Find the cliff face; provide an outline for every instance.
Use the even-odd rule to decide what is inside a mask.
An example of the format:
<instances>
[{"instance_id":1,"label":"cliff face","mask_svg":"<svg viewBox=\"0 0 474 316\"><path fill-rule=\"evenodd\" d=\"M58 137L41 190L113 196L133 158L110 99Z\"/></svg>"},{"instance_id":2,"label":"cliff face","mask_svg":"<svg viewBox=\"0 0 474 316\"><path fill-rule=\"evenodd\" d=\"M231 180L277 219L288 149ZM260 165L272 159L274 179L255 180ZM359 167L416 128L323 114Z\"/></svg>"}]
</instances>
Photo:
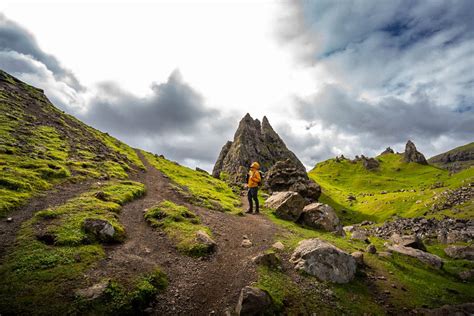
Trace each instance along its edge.
<instances>
[{"instance_id":1,"label":"cliff face","mask_svg":"<svg viewBox=\"0 0 474 316\"><path fill-rule=\"evenodd\" d=\"M453 149L449 151L435 156L429 159L429 163L434 165L448 170L457 172L470 167L474 165L474 142Z\"/></svg>"},{"instance_id":2,"label":"cliff face","mask_svg":"<svg viewBox=\"0 0 474 316\"><path fill-rule=\"evenodd\" d=\"M237 183L243 182L246 174L250 165L254 161L259 162L263 171L267 171L278 161L289 159L295 166L299 170L306 172L305 168L293 152L288 149L283 141L273 129L266 117L264 117L261 123L258 119L254 119L247 113L240 122L232 142L227 142L223 147L213 170L213 176L217 177L221 176L227 178L230 182Z\"/></svg>"}]
</instances>

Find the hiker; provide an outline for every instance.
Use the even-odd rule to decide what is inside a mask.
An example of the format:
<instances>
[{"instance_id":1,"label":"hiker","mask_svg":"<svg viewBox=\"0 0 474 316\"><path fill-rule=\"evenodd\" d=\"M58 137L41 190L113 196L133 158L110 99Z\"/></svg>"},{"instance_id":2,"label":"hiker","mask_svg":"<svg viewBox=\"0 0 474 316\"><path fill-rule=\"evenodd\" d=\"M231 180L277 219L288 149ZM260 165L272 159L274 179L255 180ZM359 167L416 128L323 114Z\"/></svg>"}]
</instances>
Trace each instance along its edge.
<instances>
[{"instance_id":1,"label":"hiker","mask_svg":"<svg viewBox=\"0 0 474 316\"><path fill-rule=\"evenodd\" d=\"M250 169L247 175L247 182L249 207L246 213L252 214L253 210L253 204L252 199L255 203L255 214L259 214L258 188L261 182L261 175L259 170L260 166L258 162L253 162L250 167Z\"/></svg>"}]
</instances>

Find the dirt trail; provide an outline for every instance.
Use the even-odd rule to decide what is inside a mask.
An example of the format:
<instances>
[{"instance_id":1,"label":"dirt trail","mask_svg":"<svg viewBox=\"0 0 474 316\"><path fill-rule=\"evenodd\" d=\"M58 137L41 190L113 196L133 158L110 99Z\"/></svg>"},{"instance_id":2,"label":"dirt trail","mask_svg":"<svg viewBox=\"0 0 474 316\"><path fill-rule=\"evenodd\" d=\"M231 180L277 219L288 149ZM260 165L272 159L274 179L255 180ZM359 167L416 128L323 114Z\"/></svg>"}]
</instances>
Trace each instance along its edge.
<instances>
[{"instance_id":1,"label":"dirt trail","mask_svg":"<svg viewBox=\"0 0 474 316\"><path fill-rule=\"evenodd\" d=\"M234 308L241 288L257 280L256 267L249 259L271 246L277 229L264 215L250 215L243 217L208 210L188 204L169 187L169 181L165 176L150 165L139 152L147 170L139 173L134 180L144 183L147 188L147 194L142 198L125 205L120 214L120 220L125 227L128 237L124 243L107 247L107 258L99 263L88 275L88 283L92 284L106 277L112 277L124 281L131 280L137 272L145 273L159 266L165 271L169 279L169 287L157 299L152 313L158 315L207 315L214 311L217 315ZM151 228L143 219L143 211L157 204L164 198L186 206L198 214L204 224L211 228L218 246L216 253L209 257L198 259L189 257L177 252L171 241L163 233ZM254 245L250 248L241 248L242 235L247 235Z\"/></svg>"},{"instance_id":2,"label":"dirt trail","mask_svg":"<svg viewBox=\"0 0 474 316\"><path fill-rule=\"evenodd\" d=\"M68 200L88 190L88 188L92 185L93 181L86 181L78 183L71 183L67 182L59 185L50 190L44 192L38 197L32 198L28 204L13 211L7 217L12 217L13 221L11 222L7 222L6 218L0 221L0 263L2 263L4 257L14 245L15 238L20 227L23 222L31 218L35 212L63 204Z\"/></svg>"}]
</instances>

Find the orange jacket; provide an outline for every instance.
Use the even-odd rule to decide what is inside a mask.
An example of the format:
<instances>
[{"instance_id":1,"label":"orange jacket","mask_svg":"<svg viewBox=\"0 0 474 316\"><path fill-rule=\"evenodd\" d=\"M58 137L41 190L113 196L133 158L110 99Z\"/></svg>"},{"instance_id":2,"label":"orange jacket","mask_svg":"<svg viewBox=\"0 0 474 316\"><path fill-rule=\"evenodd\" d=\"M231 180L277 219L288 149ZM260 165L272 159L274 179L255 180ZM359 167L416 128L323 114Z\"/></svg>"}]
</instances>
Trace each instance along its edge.
<instances>
[{"instance_id":1,"label":"orange jacket","mask_svg":"<svg viewBox=\"0 0 474 316\"><path fill-rule=\"evenodd\" d=\"M251 168L248 175L249 175L247 184L249 188L256 187L260 184L261 180L261 176L259 171L258 170L260 166L257 162L253 162L255 163L252 163Z\"/></svg>"}]
</instances>

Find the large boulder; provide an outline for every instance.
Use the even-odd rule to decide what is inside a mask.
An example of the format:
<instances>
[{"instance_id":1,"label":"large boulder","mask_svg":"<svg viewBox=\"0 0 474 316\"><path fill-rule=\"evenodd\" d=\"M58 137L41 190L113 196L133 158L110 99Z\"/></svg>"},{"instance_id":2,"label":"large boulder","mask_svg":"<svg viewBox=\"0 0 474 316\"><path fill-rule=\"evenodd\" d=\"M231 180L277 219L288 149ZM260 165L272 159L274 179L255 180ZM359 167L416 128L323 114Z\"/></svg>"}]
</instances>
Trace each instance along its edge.
<instances>
[{"instance_id":1,"label":"large boulder","mask_svg":"<svg viewBox=\"0 0 474 316\"><path fill-rule=\"evenodd\" d=\"M293 221L297 221L302 213L304 208L308 203L299 193L291 191L284 192L279 192L275 193L266 200L265 205L267 207L275 210L275 214L280 218Z\"/></svg>"},{"instance_id":2,"label":"large boulder","mask_svg":"<svg viewBox=\"0 0 474 316\"><path fill-rule=\"evenodd\" d=\"M241 184L245 181L245 177L252 162L257 161L260 163L262 171L265 172L270 168L278 161L289 159L292 161L294 166L302 172L306 172L305 167L292 151L288 149L283 141L273 129L266 117L264 117L261 123L258 119L254 119L247 113L240 122L232 142L227 142L223 147L214 167L212 174L216 177L221 177L232 183Z\"/></svg>"},{"instance_id":3,"label":"large boulder","mask_svg":"<svg viewBox=\"0 0 474 316\"><path fill-rule=\"evenodd\" d=\"M396 233L394 233L390 238L391 241L395 244L397 244L405 247L409 247L417 249L424 251L426 251L426 247L421 239L418 235L400 235Z\"/></svg>"},{"instance_id":4,"label":"large boulder","mask_svg":"<svg viewBox=\"0 0 474 316\"><path fill-rule=\"evenodd\" d=\"M356 271L356 261L351 255L341 250L327 242L326 242L316 238L301 241L291 256L290 262L295 265L295 269L304 271L309 274L313 275L323 281L329 281L337 283L347 283L353 279Z\"/></svg>"},{"instance_id":5,"label":"large boulder","mask_svg":"<svg viewBox=\"0 0 474 316\"><path fill-rule=\"evenodd\" d=\"M405 148L404 157L404 161L407 162L412 162L427 165L428 163L426 159L422 153L418 152L414 143L410 140L408 140L408 141Z\"/></svg>"},{"instance_id":6,"label":"large boulder","mask_svg":"<svg viewBox=\"0 0 474 316\"><path fill-rule=\"evenodd\" d=\"M285 160L276 162L265 175L265 186L269 192L290 191L294 191L311 201L317 201L321 193L321 189L319 185L310 179L307 174L306 170L299 168L290 158Z\"/></svg>"},{"instance_id":7,"label":"large boulder","mask_svg":"<svg viewBox=\"0 0 474 316\"><path fill-rule=\"evenodd\" d=\"M88 218L83 221L83 227L85 232L94 239L96 239L101 242L112 242L117 241L117 233L111 223L106 220L98 219L94 219Z\"/></svg>"},{"instance_id":8,"label":"large boulder","mask_svg":"<svg viewBox=\"0 0 474 316\"><path fill-rule=\"evenodd\" d=\"M371 171L369 170L374 170L378 169L380 164L379 163L377 159L373 158L369 158L362 156L362 162L365 169Z\"/></svg>"},{"instance_id":9,"label":"large boulder","mask_svg":"<svg viewBox=\"0 0 474 316\"><path fill-rule=\"evenodd\" d=\"M206 232L202 230L198 230L196 233L196 237L195 237L197 242L205 246L208 253L215 251L217 244Z\"/></svg>"},{"instance_id":10,"label":"large boulder","mask_svg":"<svg viewBox=\"0 0 474 316\"><path fill-rule=\"evenodd\" d=\"M333 208L327 204L319 203L311 203L303 208L303 211L300 216L298 222L307 226L328 231L334 231L340 233L342 232L342 226Z\"/></svg>"},{"instance_id":11,"label":"large boulder","mask_svg":"<svg viewBox=\"0 0 474 316\"><path fill-rule=\"evenodd\" d=\"M443 260L439 257L435 255L425 252L421 250L409 247L407 247L400 245L387 245L387 248L392 251L395 252L409 256L413 257L433 267L439 269L443 266Z\"/></svg>"},{"instance_id":12,"label":"large boulder","mask_svg":"<svg viewBox=\"0 0 474 316\"><path fill-rule=\"evenodd\" d=\"M446 247L444 250L447 255L452 258L459 259L463 259L474 260L474 246L451 245L451 246Z\"/></svg>"},{"instance_id":13,"label":"large boulder","mask_svg":"<svg viewBox=\"0 0 474 316\"><path fill-rule=\"evenodd\" d=\"M241 290L238 302L236 308L236 314L244 316L264 315L271 308L272 304L271 298L267 292L261 289L255 287L247 286Z\"/></svg>"}]
</instances>

